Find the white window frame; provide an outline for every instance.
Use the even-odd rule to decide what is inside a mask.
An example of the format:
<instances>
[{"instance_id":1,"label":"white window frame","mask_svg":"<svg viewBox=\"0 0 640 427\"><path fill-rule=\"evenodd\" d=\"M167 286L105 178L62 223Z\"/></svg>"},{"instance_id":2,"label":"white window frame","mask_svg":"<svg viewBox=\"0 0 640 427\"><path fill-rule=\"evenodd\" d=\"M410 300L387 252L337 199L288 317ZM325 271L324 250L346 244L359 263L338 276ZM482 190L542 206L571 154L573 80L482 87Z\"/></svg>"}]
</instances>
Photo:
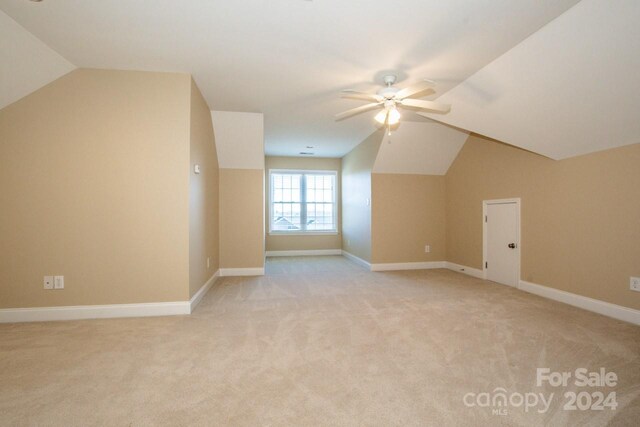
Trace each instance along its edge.
<instances>
[{"instance_id":1,"label":"white window frame","mask_svg":"<svg viewBox=\"0 0 640 427\"><path fill-rule=\"evenodd\" d=\"M333 170L317 170L283 169L269 169L269 235L334 235L338 234L338 206L337 202L338 196L338 180L337 171ZM305 227L307 222L303 220L306 218L306 175L329 175L334 177L333 206L333 223L335 228L331 230L272 230L272 219L274 218L273 205L273 196L274 192L273 179L274 174L284 175L282 174L302 175L301 182L301 226Z\"/></svg>"}]
</instances>

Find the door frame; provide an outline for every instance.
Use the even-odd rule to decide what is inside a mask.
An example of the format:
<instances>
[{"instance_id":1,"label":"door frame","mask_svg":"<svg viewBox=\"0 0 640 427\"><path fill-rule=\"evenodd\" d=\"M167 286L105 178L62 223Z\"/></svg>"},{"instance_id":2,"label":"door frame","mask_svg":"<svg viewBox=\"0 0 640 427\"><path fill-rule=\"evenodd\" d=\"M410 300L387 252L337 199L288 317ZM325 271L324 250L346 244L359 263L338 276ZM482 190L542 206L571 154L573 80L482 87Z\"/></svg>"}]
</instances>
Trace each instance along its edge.
<instances>
[{"instance_id":1,"label":"door frame","mask_svg":"<svg viewBox=\"0 0 640 427\"><path fill-rule=\"evenodd\" d=\"M521 274L521 250L522 246L521 229L521 198L507 198L505 199L499 199L483 200L483 212L482 216L483 232L483 251L482 274L484 279L487 280L487 271L486 267L487 259L487 245L488 241L487 236L487 223L485 219L487 214L487 209L488 205L497 204L505 204L516 203L516 225L518 252L517 262L518 278L515 288L520 288Z\"/></svg>"}]
</instances>

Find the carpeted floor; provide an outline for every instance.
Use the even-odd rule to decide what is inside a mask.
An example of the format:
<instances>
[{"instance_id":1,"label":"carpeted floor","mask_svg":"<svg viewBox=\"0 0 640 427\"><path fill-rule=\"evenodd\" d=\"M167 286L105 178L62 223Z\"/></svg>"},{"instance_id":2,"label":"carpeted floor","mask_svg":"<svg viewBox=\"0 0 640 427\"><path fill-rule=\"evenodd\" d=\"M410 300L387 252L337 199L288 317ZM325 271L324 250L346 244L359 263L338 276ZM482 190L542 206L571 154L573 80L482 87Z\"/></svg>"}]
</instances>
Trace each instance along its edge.
<instances>
[{"instance_id":1,"label":"carpeted floor","mask_svg":"<svg viewBox=\"0 0 640 427\"><path fill-rule=\"evenodd\" d=\"M640 418L640 328L495 284L445 270L371 273L341 257L269 258L266 277L220 278L191 316L0 325L0 426L74 426L221 425L326 426L523 425L637 425ZM571 372L582 367L595 371L602 367L618 375L616 387L576 387L571 379L567 387L536 386L536 367ZM598 392L616 392L617 410L563 410L566 392ZM524 398L555 393L545 414L537 412L543 404L524 410L517 393ZM513 400L505 406L477 406L502 391Z\"/></svg>"}]
</instances>

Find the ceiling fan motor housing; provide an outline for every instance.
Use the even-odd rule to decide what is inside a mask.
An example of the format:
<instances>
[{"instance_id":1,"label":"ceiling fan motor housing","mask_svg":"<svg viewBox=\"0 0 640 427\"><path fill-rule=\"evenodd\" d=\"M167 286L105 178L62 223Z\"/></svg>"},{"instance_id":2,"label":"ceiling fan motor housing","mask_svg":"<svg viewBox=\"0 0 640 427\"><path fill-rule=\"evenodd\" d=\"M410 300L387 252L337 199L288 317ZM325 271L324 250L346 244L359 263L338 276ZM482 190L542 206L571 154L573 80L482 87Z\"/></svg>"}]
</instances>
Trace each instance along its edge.
<instances>
[{"instance_id":1,"label":"ceiling fan motor housing","mask_svg":"<svg viewBox=\"0 0 640 427\"><path fill-rule=\"evenodd\" d=\"M377 94L385 98L386 99L390 99L394 98L396 94L399 90L398 88L390 87L384 87L377 92Z\"/></svg>"},{"instance_id":2,"label":"ceiling fan motor housing","mask_svg":"<svg viewBox=\"0 0 640 427\"><path fill-rule=\"evenodd\" d=\"M397 78L395 75L386 75L383 79L385 86L378 91L377 94L383 97L388 100L394 98L399 89L391 87L396 82Z\"/></svg>"},{"instance_id":3,"label":"ceiling fan motor housing","mask_svg":"<svg viewBox=\"0 0 640 427\"><path fill-rule=\"evenodd\" d=\"M383 79L384 83L386 86L390 86L394 84L396 82L397 78L395 75L385 75Z\"/></svg>"}]
</instances>

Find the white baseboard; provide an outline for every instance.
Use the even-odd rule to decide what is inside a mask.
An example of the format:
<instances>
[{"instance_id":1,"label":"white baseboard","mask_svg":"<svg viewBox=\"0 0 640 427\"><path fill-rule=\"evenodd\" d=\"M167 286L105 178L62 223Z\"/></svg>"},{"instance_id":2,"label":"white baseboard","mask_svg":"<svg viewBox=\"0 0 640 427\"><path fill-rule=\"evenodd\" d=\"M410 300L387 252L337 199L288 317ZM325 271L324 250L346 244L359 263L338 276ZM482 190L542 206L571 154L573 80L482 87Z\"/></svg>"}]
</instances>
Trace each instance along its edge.
<instances>
[{"instance_id":1,"label":"white baseboard","mask_svg":"<svg viewBox=\"0 0 640 427\"><path fill-rule=\"evenodd\" d=\"M259 268L220 268L219 273L220 277L239 276L260 276L264 275L264 267Z\"/></svg>"},{"instance_id":2,"label":"white baseboard","mask_svg":"<svg viewBox=\"0 0 640 427\"><path fill-rule=\"evenodd\" d=\"M91 319L162 316L179 315L190 315L213 284L219 275L218 270L198 291L189 301L122 304L45 307L0 309L0 323L78 320Z\"/></svg>"},{"instance_id":3,"label":"white baseboard","mask_svg":"<svg viewBox=\"0 0 640 427\"><path fill-rule=\"evenodd\" d=\"M450 262L446 262L446 268L450 270L458 272L472 276L480 279L484 279L484 275L482 270Z\"/></svg>"},{"instance_id":4,"label":"white baseboard","mask_svg":"<svg viewBox=\"0 0 640 427\"><path fill-rule=\"evenodd\" d=\"M326 249L324 250L296 250L274 251L266 251L266 257L278 257L301 256L320 256L339 255L343 254L341 249Z\"/></svg>"},{"instance_id":5,"label":"white baseboard","mask_svg":"<svg viewBox=\"0 0 640 427\"><path fill-rule=\"evenodd\" d=\"M368 270L371 270L371 264L368 262L344 250L341 251L341 252L343 256L344 256L355 263Z\"/></svg>"},{"instance_id":6,"label":"white baseboard","mask_svg":"<svg viewBox=\"0 0 640 427\"><path fill-rule=\"evenodd\" d=\"M620 320L635 324L640 326L640 310L633 309L610 303L587 297L521 280L519 283L519 289L546 298L554 300L600 314Z\"/></svg>"},{"instance_id":7,"label":"white baseboard","mask_svg":"<svg viewBox=\"0 0 640 427\"><path fill-rule=\"evenodd\" d=\"M371 271L387 271L410 270L415 270L432 269L445 268L445 261L436 261L434 262L419 262L397 263L383 263L371 264Z\"/></svg>"},{"instance_id":8,"label":"white baseboard","mask_svg":"<svg viewBox=\"0 0 640 427\"><path fill-rule=\"evenodd\" d=\"M209 290L219 276L220 274L220 270L217 270L212 276L193 296L190 300L189 305L190 303L190 313L192 313L196 307Z\"/></svg>"},{"instance_id":9,"label":"white baseboard","mask_svg":"<svg viewBox=\"0 0 640 427\"><path fill-rule=\"evenodd\" d=\"M0 309L0 323L51 321L112 318L161 316L176 315L187 315L191 313L190 301L179 301L177 302L142 303L130 304L94 305L26 308Z\"/></svg>"}]
</instances>

